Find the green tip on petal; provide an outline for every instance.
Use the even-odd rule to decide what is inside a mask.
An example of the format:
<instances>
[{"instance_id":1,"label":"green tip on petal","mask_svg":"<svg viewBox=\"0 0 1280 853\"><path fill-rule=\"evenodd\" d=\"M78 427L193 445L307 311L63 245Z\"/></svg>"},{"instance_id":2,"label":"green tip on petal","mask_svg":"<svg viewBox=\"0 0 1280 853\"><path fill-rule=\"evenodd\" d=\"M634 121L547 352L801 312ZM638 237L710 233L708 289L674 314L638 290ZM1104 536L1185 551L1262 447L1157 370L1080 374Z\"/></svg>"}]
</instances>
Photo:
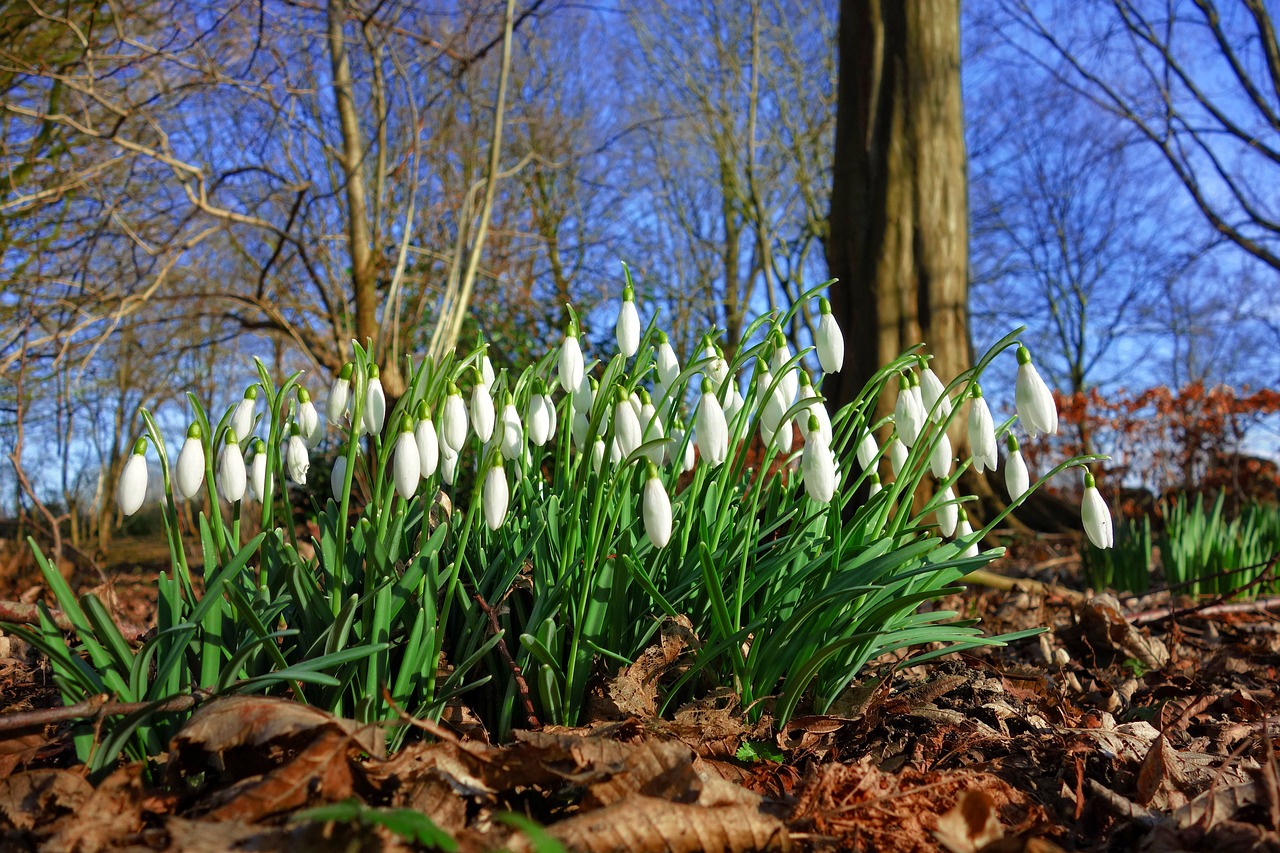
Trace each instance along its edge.
<instances>
[{"instance_id":1,"label":"green tip on petal","mask_svg":"<svg viewBox=\"0 0 1280 853\"><path fill-rule=\"evenodd\" d=\"M1097 487L1094 475L1090 471L1086 470L1084 477L1084 488L1088 489Z\"/></svg>"},{"instance_id":2,"label":"green tip on petal","mask_svg":"<svg viewBox=\"0 0 1280 853\"><path fill-rule=\"evenodd\" d=\"M904 374L899 374L899 388L903 391L909 390L911 383L908 377Z\"/></svg>"},{"instance_id":3,"label":"green tip on petal","mask_svg":"<svg viewBox=\"0 0 1280 853\"><path fill-rule=\"evenodd\" d=\"M669 343L669 338L668 334L664 331L658 330L656 335L658 343L661 344Z\"/></svg>"},{"instance_id":4,"label":"green tip on petal","mask_svg":"<svg viewBox=\"0 0 1280 853\"><path fill-rule=\"evenodd\" d=\"M350 362L346 362L342 367L339 373L339 378L345 381L349 381L353 375L354 369L354 363Z\"/></svg>"},{"instance_id":5,"label":"green tip on petal","mask_svg":"<svg viewBox=\"0 0 1280 853\"><path fill-rule=\"evenodd\" d=\"M133 447L133 455L145 455L147 444L147 438L144 436L137 439Z\"/></svg>"},{"instance_id":6,"label":"green tip on petal","mask_svg":"<svg viewBox=\"0 0 1280 853\"><path fill-rule=\"evenodd\" d=\"M820 314L825 315L832 313L831 305L828 299L824 297L820 297L819 306Z\"/></svg>"},{"instance_id":7,"label":"green tip on petal","mask_svg":"<svg viewBox=\"0 0 1280 853\"><path fill-rule=\"evenodd\" d=\"M297 389L297 399L300 404L304 404L310 401L311 397L310 393L308 392L306 388L299 386Z\"/></svg>"},{"instance_id":8,"label":"green tip on petal","mask_svg":"<svg viewBox=\"0 0 1280 853\"><path fill-rule=\"evenodd\" d=\"M1031 356L1028 348L1020 344L1016 351L1016 357L1019 365L1028 364L1031 362Z\"/></svg>"},{"instance_id":9,"label":"green tip on petal","mask_svg":"<svg viewBox=\"0 0 1280 853\"><path fill-rule=\"evenodd\" d=\"M260 438L256 438L252 444L252 448L255 454L266 453L266 444L264 440Z\"/></svg>"},{"instance_id":10,"label":"green tip on petal","mask_svg":"<svg viewBox=\"0 0 1280 853\"><path fill-rule=\"evenodd\" d=\"M376 363L370 363L368 366L368 378L371 380L379 378L380 372Z\"/></svg>"},{"instance_id":11,"label":"green tip on petal","mask_svg":"<svg viewBox=\"0 0 1280 853\"><path fill-rule=\"evenodd\" d=\"M301 434L299 425L295 422L290 425L290 435L294 436L298 436Z\"/></svg>"},{"instance_id":12,"label":"green tip on petal","mask_svg":"<svg viewBox=\"0 0 1280 853\"><path fill-rule=\"evenodd\" d=\"M189 427L186 433L187 438L199 440L201 438L203 431L199 423L192 423Z\"/></svg>"},{"instance_id":13,"label":"green tip on petal","mask_svg":"<svg viewBox=\"0 0 1280 853\"><path fill-rule=\"evenodd\" d=\"M983 392L980 384L975 382L972 391L971 395L973 399L981 399L983 396Z\"/></svg>"},{"instance_id":14,"label":"green tip on petal","mask_svg":"<svg viewBox=\"0 0 1280 853\"><path fill-rule=\"evenodd\" d=\"M651 460L647 462L647 479L659 479L659 471L656 464Z\"/></svg>"},{"instance_id":15,"label":"green tip on petal","mask_svg":"<svg viewBox=\"0 0 1280 853\"><path fill-rule=\"evenodd\" d=\"M417 405L415 410L416 418L419 420L427 420L430 416L430 411L428 406L426 400L420 400Z\"/></svg>"},{"instance_id":16,"label":"green tip on petal","mask_svg":"<svg viewBox=\"0 0 1280 853\"><path fill-rule=\"evenodd\" d=\"M248 387L244 393L244 399L256 400L258 393L258 387L256 384Z\"/></svg>"},{"instance_id":17,"label":"green tip on petal","mask_svg":"<svg viewBox=\"0 0 1280 853\"><path fill-rule=\"evenodd\" d=\"M1019 444L1015 435L1011 431L1007 437L1007 445L1009 452L1015 452L1019 450Z\"/></svg>"}]
</instances>

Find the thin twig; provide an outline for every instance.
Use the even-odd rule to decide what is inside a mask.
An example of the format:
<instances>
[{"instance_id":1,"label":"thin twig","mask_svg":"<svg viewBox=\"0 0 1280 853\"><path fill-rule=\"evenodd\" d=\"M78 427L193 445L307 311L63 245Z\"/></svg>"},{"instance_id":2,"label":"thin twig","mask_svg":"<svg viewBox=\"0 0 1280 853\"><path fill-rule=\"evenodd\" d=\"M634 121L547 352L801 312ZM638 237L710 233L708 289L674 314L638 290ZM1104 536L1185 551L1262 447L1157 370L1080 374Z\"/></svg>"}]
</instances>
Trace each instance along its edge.
<instances>
[{"instance_id":1,"label":"thin twig","mask_svg":"<svg viewBox=\"0 0 1280 853\"><path fill-rule=\"evenodd\" d=\"M22 602L0 601L0 622L24 625L40 625L38 605ZM128 636L141 637L147 633L148 629L116 618L115 623L122 633ZM60 610L50 608L49 612L56 627L64 631L74 630L74 626L66 615Z\"/></svg>"},{"instance_id":2,"label":"thin twig","mask_svg":"<svg viewBox=\"0 0 1280 853\"><path fill-rule=\"evenodd\" d=\"M151 710L156 713L171 713L187 711L214 694L204 691L198 691L155 702L137 702L123 703L112 700L109 695L103 694L70 706L0 715L0 734L39 728L72 720L88 720L97 722L107 717L127 715L146 710Z\"/></svg>"},{"instance_id":3,"label":"thin twig","mask_svg":"<svg viewBox=\"0 0 1280 853\"><path fill-rule=\"evenodd\" d=\"M500 654L513 674L518 693L522 701L528 724L532 728L536 729L541 727L531 697L529 687L520 667L513 659L505 642L499 640L497 647ZM502 631L495 612L479 593L474 593L473 598L489 618L491 629L497 637Z\"/></svg>"},{"instance_id":4,"label":"thin twig","mask_svg":"<svg viewBox=\"0 0 1280 853\"><path fill-rule=\"evenodd\" d=\"M402 721L412 726L420 729L443 741L457 745L461 744L460 738L455 734L439 724L429 719L414 717L400 707L393 698L389 689L384 686L383 691L383 698Z\"/></svg>"},{"instance_id":5,"label":"thin twig","mask_svg":"<svg viewBox=\"0 0 1280 853\"><path fill-rule=\"evenodd\" d=\"M1171 607L1162 607L1134 614L1129 618L1134 625L1144 625L1162 621L1172 618L1181 618L1189 616L1197 616L1201 618L1240 614L1263 613L1280 609L1280 597L1273 597L1249 602L1236 602L1224 603L1219 600L1211 601L1201 605L1177 610Z\"/></svg>"}]
</instances>

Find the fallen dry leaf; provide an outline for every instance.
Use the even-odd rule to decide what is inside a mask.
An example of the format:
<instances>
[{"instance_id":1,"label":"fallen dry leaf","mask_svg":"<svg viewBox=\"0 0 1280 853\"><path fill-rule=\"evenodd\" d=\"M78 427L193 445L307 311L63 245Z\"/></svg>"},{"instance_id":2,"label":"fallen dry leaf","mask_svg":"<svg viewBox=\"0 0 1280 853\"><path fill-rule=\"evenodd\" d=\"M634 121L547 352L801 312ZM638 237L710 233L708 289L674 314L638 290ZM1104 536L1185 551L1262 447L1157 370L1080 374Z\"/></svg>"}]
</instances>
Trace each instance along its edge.
<instances>
[{"instance_id":1,"label":"fallen dry leaf","mask_svg":"<svg viewBox=\"0 0 1280 853\"><path fill-rule=\"evenodd\" d=\"M38 769L0 778L0 815L17 830L30 830L40 826L46 826L64 814L75 811L93 795L93 787L81 776L66 770L50 769Z\"/></svg>"},{"instance_id":2,"label":"fallen dry leaf","mask_svg":"<svg viewBox=\"0 0 1280 853\"><path fill-rule=\"evenodd\" d=\"M146 794L141 781L143 764L137 763L120 767L108 776L74 812L63 817L53 825L53 834L42 844L42 849L54 853L96 853L109 847L119 838L140 831L144 824L142 813Z\"/></svg>"},{"instance_id":3,"label":"fallen dry leaf","mask_svg":"<svg viewBox=\"0 0 1280 853\"><path fill-rule=\"evenodd\" d=\"M995 804L989 795L978 789L970 789L961 794L955 806L938 818L938 828L934 834L940 843L952 853L976 853L993 842L1003 838L1004 832L996 812Z\"/></svg>"},{"instance_id":4,"label":"fallen dry leaf","mask_svg":"<svg viewBox=\"0 0 1280 853\"><path fill-rule=\"evenodd\" d=\"M274 815L318 802L334 802L351 797L353 778L348 755L352 742L344 732L326 729L308 746L292 759L249 784L238 788L234 796L211 811L208 816L212 820L252 823Z\"/></svg>"}]
</instances>

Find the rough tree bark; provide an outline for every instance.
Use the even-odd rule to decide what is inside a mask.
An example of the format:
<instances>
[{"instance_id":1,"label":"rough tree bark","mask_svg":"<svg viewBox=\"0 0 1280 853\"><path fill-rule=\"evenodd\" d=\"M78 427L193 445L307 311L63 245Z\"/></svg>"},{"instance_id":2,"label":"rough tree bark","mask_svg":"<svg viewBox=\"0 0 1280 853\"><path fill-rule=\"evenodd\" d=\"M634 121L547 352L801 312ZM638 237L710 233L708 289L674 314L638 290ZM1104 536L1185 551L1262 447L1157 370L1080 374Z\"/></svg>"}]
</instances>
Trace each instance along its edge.
<instances>
[{"instance_id":1,"label":"rough tree bark","mask_svg":"<svg viewBox=\"0 0 1280 853\"><path fill-rule=\"evenodd\" d=\"M966 160L960 84L959 0L841 0L839 34L840 55L833 186L826 254L831 275L841 280L830 293L834 313L844 330L849 349L845 371L829 378L823 388L835 410L854 398L874 372L909 347L927 340L936 373L945 379L970 366L967 305L967 227ZM880 404L892 406L894 394L887 394Z\"/></svg>"}]
</instances>

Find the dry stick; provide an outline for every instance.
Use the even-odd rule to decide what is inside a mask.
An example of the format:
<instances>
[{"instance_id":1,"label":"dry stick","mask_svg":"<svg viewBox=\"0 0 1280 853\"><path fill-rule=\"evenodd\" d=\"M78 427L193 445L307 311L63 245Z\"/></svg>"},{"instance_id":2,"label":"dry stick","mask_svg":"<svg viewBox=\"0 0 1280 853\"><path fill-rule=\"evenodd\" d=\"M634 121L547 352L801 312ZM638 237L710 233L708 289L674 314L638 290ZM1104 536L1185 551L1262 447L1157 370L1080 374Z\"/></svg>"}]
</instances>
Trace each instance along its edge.
<instances>
[{"instance_id":1,"label":"dry stick","mask_svg":"<svg viewBox=\"0 0 1280 853\"><path fill-rule=\"evenodd\" d=\"M513 674L517 687L517 691L522 701L528 724L535 729L540 728L541 724L538 719L531 698L529 687L520 667L513 659L505 643L500 639L497 645L500 654ZM474 593L473 598L485 613L489 620L491 628L495 636L501 635L502 631L495 612L479 593Z\"/></svg>"},{"instance_id":2,"label":"dry stick","mask_svg":"<svg viewBox=\"0 0 1280 853\"><path fill-rule=\"evenodd\" d=\"M23 625L40 625L38 606L23 602L0 601L0 622L5 622ZM62 611L50 608L50 613L57 628L64 631L74 630L74 626L69 619ZM117 619L115 623L126 636L131 634L141 638L149 629Z\"/></svg>"},{"instance_id":3,"label":"dry stick","mask_svg":"<svg viewBox=\"0 0 1280 853\"><path fill-rule=\"evenodd\" d=\"M13 732L81 719L97 722L109 716L120 716L151 709L154 713L169 713L187 711L213 694L206 691L197 691L157 702L139 702L123 703L112 700L109 695L103 694L70 706L0 715L0 734Z\"/></svg>"},{"instance_id":4,"label":"dry stick","mask_svg":"<svg viewBox=\"0 0 1280 853\"><path fill-rule=\"evenodd\" d=\"M1171 605L1142 612L1129 617L1132 624L1147 624L1194 615L1207 616L1225 615L1242 613L1265 612L1280 607L1280 598L1270 598L1259 601L1228 604L1222 603L1254 586L1259 585L1274 577L1274 573L1277 563L1280 559L1280 553L1275 553L1266 563L1232 570L1223 570L1219 575L1255 568L1259 565L1263 565L1263 570L1253 579L1209 601L1183 609L1176 609Z\"/></svg>"},{"instance_id":5,"label":"dry stick","mask_svg":"<svg viewBox=\"0 0 1280 853\"><path fill-rule=\"evenodd\" d=\"M1011 591L1017 587L1042 595L1057 595L1075 602L1083 601L1086 597L1083 593L1054 584L1048 584L1028 578L1012 578L984 569L979 569L965 575L961 580L965 582L972 583L1003 591Z\"/></svg>"}]
</instances>

